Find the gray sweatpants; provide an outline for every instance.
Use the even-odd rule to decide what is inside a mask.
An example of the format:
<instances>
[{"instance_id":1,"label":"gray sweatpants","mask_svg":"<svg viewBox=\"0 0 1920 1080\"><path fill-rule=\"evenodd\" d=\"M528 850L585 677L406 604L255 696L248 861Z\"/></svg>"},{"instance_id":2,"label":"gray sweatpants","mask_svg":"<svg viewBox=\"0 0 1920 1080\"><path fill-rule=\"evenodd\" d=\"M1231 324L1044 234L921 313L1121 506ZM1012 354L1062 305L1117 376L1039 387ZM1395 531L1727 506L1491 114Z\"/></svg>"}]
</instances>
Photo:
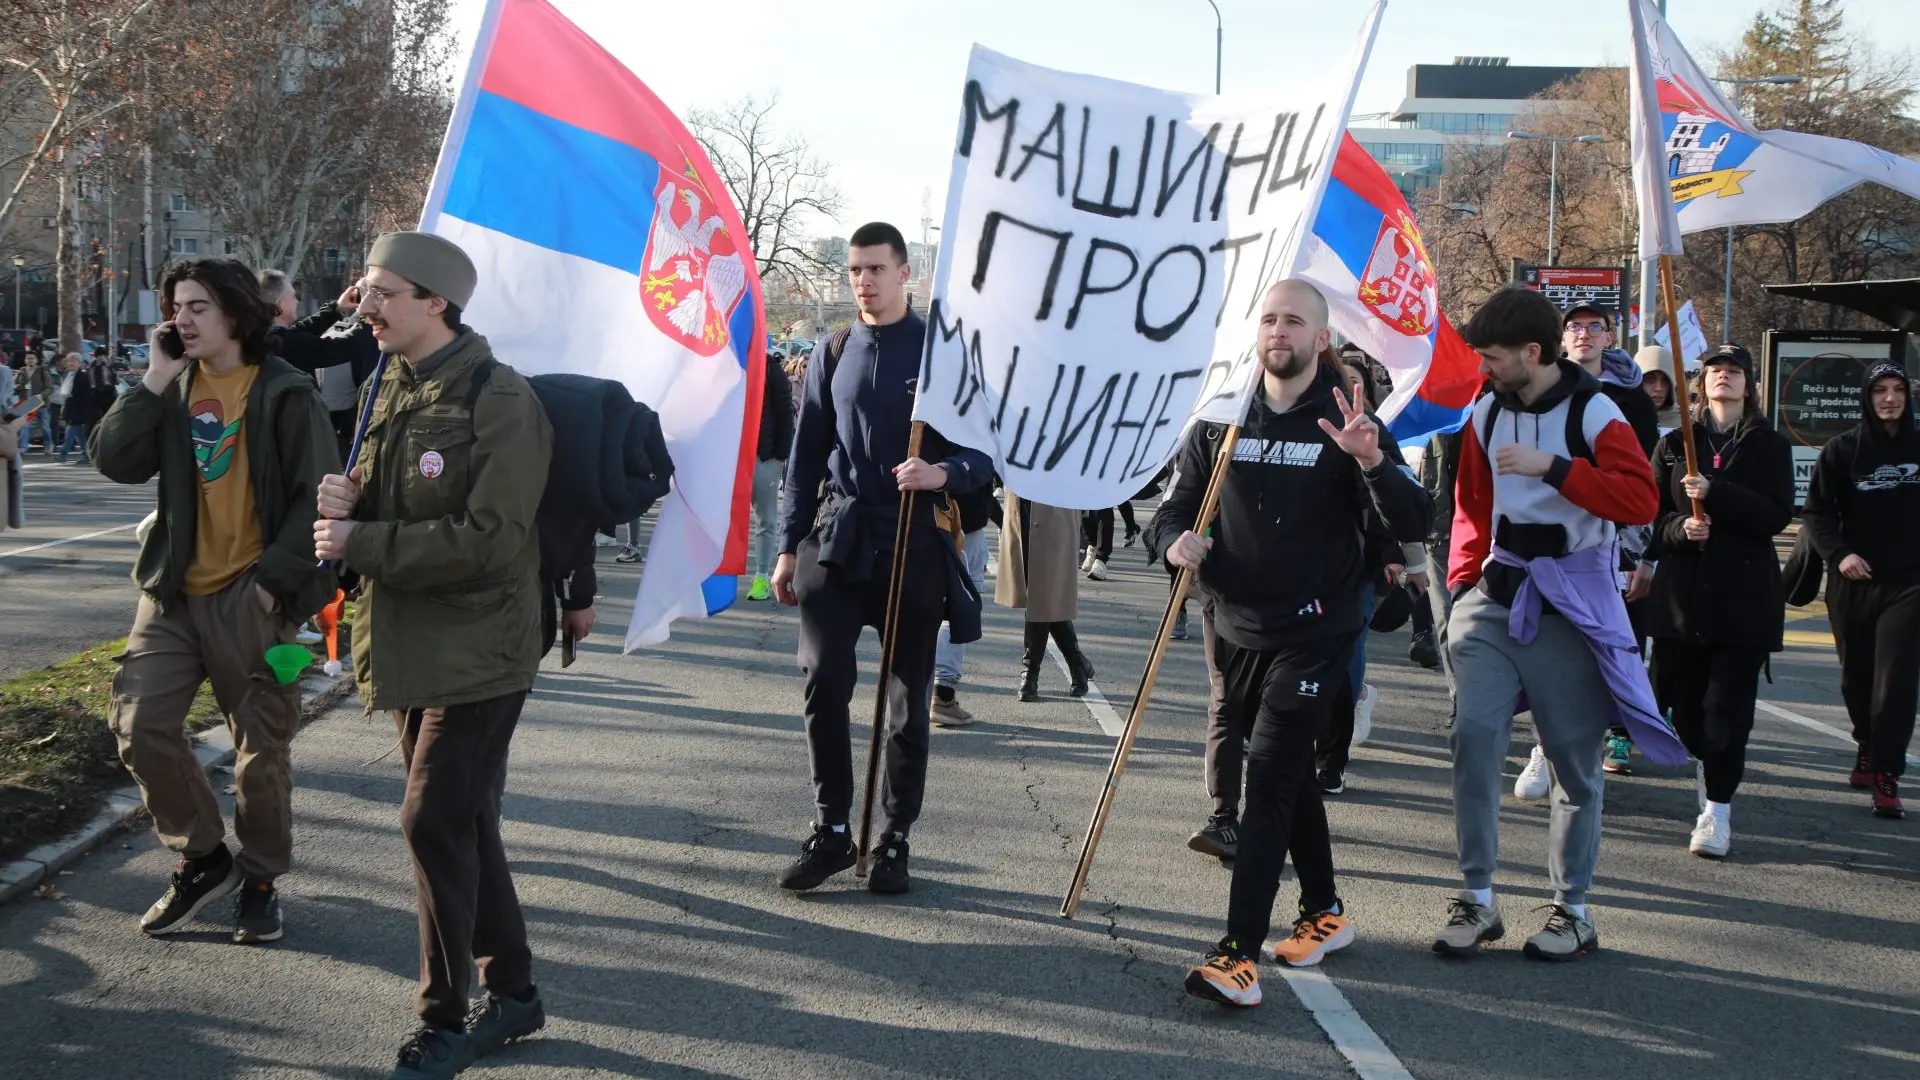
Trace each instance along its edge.
<instances>
[{"instance_id":1,"label":"gray sweatpants","mask_svg":"<svg viewBox=\"0 0 1920 1080\"><path fill-rule=\"evenodd\" d=\"M1558 903L1585 904L1592 882L1601 838L1604 780L1601 764L1603 744L1613 713L1612 696L1581 632L1559 614L1543 614L1535 641L1522 647L1508 633L1509 610L1475 588L1455 602L1449 619L1447 653L1457 686L1457 706L1449 741L1453 759L1453 790L1459 863L1468 889L1491 889L1498 856L1498 831L1504 764L1512 734L1514 708L1524 691L1553 777L1548 866Z\"/></svg>"}]
</instances>

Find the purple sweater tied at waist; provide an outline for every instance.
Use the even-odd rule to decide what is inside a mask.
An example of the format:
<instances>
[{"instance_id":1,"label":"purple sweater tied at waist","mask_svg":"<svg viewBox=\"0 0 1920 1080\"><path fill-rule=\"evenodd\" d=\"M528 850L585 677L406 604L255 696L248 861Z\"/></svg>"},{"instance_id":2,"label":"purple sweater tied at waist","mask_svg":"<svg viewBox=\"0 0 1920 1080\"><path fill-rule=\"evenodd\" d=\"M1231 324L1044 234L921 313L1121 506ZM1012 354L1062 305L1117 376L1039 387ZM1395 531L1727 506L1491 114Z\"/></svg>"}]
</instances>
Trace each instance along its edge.
<instances>
[{"instance_id":1,"label":"purple sweater tied at waist","mask_svg":"<svg viewBox=\"0 0 1920 1080\"><path fill-rule=\"evenodd\" d=\"M1641 752L1656 764L1685 765L1689 754L1671 727L1663 720L1635 643L1625 606L1617 585L1615 553L1611 545L1593 547L1556 558L1548 557L1525 560L1496 545L1491 553L1494 561L1525 570L1527 576L1510 608L1509 633L1519 645L1530 644L1538 632L1543 600L1581 631L1613 696L1615 718L1628 729Z\"/></svg>"}]
</instances>

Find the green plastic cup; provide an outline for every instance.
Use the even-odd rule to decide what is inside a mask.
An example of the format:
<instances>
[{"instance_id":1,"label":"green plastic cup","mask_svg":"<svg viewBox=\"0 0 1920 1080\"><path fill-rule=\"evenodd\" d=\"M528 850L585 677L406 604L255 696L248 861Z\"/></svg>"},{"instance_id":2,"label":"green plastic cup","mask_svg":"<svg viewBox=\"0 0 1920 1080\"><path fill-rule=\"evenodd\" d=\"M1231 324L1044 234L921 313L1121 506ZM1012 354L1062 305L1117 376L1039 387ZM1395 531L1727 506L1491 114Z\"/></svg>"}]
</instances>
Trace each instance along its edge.
<instances>
[{"instance_id":1,"label":"green plastic cup","mask_svg":"<svg viewBox=\"0 0 1920 1080\"><path fill-rule=\"evenodd\" d=\"M312 653L302 644L280 644L267 649L265 659L271 668L279 686L293 683L312 662Z\"/></svg>"}]
</instances>

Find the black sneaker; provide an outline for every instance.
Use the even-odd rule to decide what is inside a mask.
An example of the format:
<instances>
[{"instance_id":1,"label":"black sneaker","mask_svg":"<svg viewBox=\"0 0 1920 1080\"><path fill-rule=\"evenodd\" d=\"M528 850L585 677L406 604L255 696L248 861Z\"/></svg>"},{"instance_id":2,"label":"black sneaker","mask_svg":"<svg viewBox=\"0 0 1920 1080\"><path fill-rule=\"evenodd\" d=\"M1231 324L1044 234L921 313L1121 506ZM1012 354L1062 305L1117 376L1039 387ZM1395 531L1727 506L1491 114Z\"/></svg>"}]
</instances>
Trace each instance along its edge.
<instances>
[{"instance_id":1,"label":"black sneaker","mask_svg":"<svg viewBox=\"0 0 1920 1080\"><path fill-rule=\"evenodd\" d=\"M1323 769L1318 771L1315 779L1324 795L1337 795L1343 793L1345 789L1343 773L1332 769Z\"/></svg>"},{"instance_id":2,"label":"black sneaker","mask_svg":"<svg viewBox=\"0 0 1920 1080\"><path fill-rule=\"evenodd\" d=\"M173 933L190 923L207 905L233 891L240 882L241 875L231 854L223 844L207 855L197 859L183 860L171 876L169 888L145 913L139 924L143 932L155 936Z\"/></svg>"},{"instance_id":3,"label":"black sneaker","mask_svg":"<svg viewBox=\"0 0 1920 1080\"><path fill-rule=\"evenodd\" d=\"M1410 661L1428 670L1438 669L1442 664L1431 632L1420 632L1413 635L1408 654Z\"/></svg>"},{"instance_id":4,"label":"black sneaker","mask_svg":"<svg viewBox=\"0 0 1920 1080\"><path fill-rule=\"evenodd\" d=\"M234 942L240 944L275 942L283 936L283 924L277 891L272 881L245 879L237 897L236 902Z\"/></svg>"},{"instance_id":5,"label":"black sneaker","mask_svg":"<svg viewBox=\"0 0 1920 1080\"><path fill-rule=\"evenodd\" d=\"M408 1038L399 1050L396 1065L389 1080L449 1080L472 1063L471 1041L465 1032L425 1025Z\"/></svg>"},{"instance_id":6,"label":"black sneaker","mask_svg":"<svg viewBox=\"0 0 1920 1080\"><path fill-rule=\"evenodd\" d=\"M467 1019L467 1033L472 1057L478 1059L539 1031L545 1026L544 1006L536 987L529 987L526 1001L509 995L498 995L489 991L472 1003Z\"/></svg>"},{"instance_id":7,"label":"black sneaker","mask_svg":"<svg viewBox=\"0 0 1920 1080\"><path fill-rule=\"evenodd\" d=\"M844 830L837 832L826 826L815 824L813 833L803 842L801 856L777 877L777 887L792 891L806 891L816 888L828 878L855 865L856 853L850 835Z\"/></svg>"},{"instance_id":8,"label":"black sneaker","mask_svg":"<svg viewBox=\"0 0 1920 1080\"><path fill-rule=\"evenodd\" d=\"M909 847L907 839L891 832L883 834L873 851L868 880L868 890L878 894L895 895L907 893L910 887L909 868Z\"/></svg>"},{"instance_id":9,"label":"black sneaker","mask_svg":"<svg viewBox=\"0 0 1920 1080\"><path fill-rule=\"evenodd\" d=\"M1191 850L1226 860L1237 859L1238 824L1236 815L1216 814L1205 826L1190 837L1187 845Z\"/></svg>"}]
</instances>

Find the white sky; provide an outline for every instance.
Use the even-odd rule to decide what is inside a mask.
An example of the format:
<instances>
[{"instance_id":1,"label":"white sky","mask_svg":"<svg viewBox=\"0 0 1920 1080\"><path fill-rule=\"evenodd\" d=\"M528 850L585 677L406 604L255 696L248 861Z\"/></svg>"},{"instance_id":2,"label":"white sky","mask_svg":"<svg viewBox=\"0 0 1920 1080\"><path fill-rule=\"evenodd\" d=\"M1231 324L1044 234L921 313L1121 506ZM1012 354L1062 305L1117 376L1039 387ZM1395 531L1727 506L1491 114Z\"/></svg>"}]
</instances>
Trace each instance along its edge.
<instances>
[{"instance_id":1,"label":"white sky","mask_svg":"<svg viewBox=\"0 0 1920 1080\"><path fill-rule=\"evenodd\" d=\"M779 121L808 136L832 169L847 204L841 222L812 222L811 233L843 235L866 220L890 220L911 240L919 240L922 191L931 188L935 224L941 221L967 54L974 41L1028 62L1180 90L1210 90L1214 72L1214 16L1205 0L816 0L553 0L557 7L617 56L679 114L749 95L780 94ZM1508 56L1515 65L1624 64L1628 49L1627 0L1390 0L1354 112L1391 110L1406 94L1406 69L1416 63L1449 63L1455 55ZM1224 90L1251 94L1287 79L1289 70L1345 63L1371 0L1217 0L1225 25ZM1711 69L1710 53L1732 45L1757 13L1786 0L1668 0L1668 22L1699 62ZM1920 51L1920 20L1913 16L1915 0L1848 0L1850 30L1884 52ZM452 0L462 73L485 0Z\"/></svg>"}]
</instances>

